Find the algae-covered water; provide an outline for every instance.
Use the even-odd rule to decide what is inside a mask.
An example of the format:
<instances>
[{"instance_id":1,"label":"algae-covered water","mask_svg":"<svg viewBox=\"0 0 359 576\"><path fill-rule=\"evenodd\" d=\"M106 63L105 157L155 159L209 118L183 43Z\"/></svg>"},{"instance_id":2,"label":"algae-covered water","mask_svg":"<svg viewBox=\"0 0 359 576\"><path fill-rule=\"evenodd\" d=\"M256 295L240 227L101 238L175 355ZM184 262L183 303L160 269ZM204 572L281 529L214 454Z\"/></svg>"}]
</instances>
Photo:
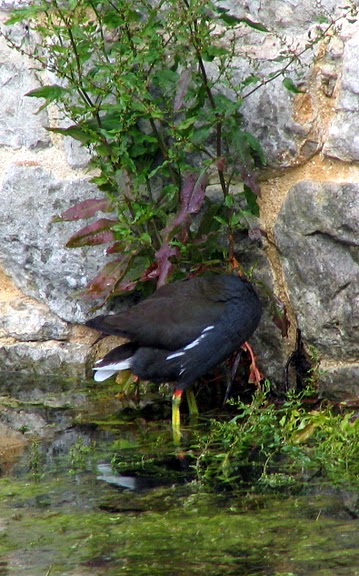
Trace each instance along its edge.
<instances>
[{"instance_id":1,"label":"algae-covered water","mask_svg":"<svg viewBox=\"0 0 359 576\"><path fill-rule=\"evenodd\" d=\"M191 473L172 452L170 422L150 423L142 416L128 422L107 415L106 419L93 416L92 422L81 423L72 409L41 407L26 408L9 402L4 412L9 416L11 409L17 418L24 417L25 412L38 422L44 421L47 433L20 432L28 440L20 450L11 435L3 435L0 453L2 465L0 483L0 575L33 576L114 576L123 574L154 576L198 575L279 576L359 576L359 522L356 512L357 494L320 487L313 491L310 487L294 497L285 493L259 494L207 493L191 481ZM155 468L158 463L162 471L160 478L138 476L139 464L149 450ZM128 458L129 453L136 463L136 475L129 470L121 476L110 464Z\"/></svg>"}]
</instances>

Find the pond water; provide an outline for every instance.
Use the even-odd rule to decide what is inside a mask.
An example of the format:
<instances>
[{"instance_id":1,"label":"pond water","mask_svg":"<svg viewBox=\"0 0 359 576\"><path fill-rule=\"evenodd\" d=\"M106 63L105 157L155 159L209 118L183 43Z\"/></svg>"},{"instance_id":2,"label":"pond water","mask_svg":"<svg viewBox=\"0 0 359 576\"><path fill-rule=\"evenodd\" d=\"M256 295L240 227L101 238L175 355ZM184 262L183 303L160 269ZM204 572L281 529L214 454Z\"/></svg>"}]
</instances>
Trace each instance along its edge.
<instances>
[{"instance_id":1,"label":"pond water","mask_svg":"<svg viewBox=\"0 0 359 576\"><path fill-rule=\"evenodd\" d=\"M199 489L191 479L191 472L172 450L170 421L151 423L140 415L131 422L108 416L101 419L93 413L90 421L81 424L71 408L11 405L9 401L5 412L14 411L17 417L25 412L47 421L47 434L22 433L29 441L20 449L10 435L0 437L2 476L0 480L0 575L33 576L114 576L122 574L152 576L200 575L211 576L359 576L359 521L356 512L357 494L316 486L315 491L308 486L306 492L290 496L284 493L262 494L211 494ZM161 477L138 475L141 460L150 449L154 466L162 469ZM136 464L136 475L129 469L120 475L110 464L130 457Z\"/></svg>"}]
</instances>

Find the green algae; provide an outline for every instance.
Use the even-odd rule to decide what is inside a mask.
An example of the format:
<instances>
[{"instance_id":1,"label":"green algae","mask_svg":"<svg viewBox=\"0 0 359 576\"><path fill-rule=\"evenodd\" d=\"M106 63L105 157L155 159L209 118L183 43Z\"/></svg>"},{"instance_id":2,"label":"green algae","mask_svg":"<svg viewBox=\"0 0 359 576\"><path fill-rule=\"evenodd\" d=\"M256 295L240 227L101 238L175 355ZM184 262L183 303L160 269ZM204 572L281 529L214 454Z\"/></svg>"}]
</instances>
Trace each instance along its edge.
<instances>
[{"instance_id":1,"label":"green algae","mask_svg":"<svg viewBox=\"0 0 359 576\"><path fill-rule=\"evenodd\" d=\"M187 455L189 470L184 469L185 460L174 452L170 422L146 419L143 413L132 412L132 422L123 411L115 412L104 388L95 403L86 404L78 412L71 410L72 423L69 430L50 428L52 436L30 442L25 456L9 476L0 478L0 576L117 576L121 574L139 576L322 576L359 576L359 490L332 489L322 483L301 479L301 493L289 494L277 479L273 490L260 495L258 483L246 492L214 493L205 493L203 485L189 481L195 477L193 449ZM145 489L131 491L99 471L104 462L115 475L144 480L138 485ZM184 431L185 437L194 434L192 428ZM69 443L62 436L73 434ZM60 412L46 412L55 418ZM353 427L348 419L349 431Z\"/></svg>"},{"instance_id":2,"label":"green algae","mask_svg":"<svg viewBox=\"0 0 359 576\"><path fill-rule=\"evenodd\" d=\"M0 561L7 566L5 574L20 576L59 575L80 576L127 574L153 576L192 575L223 576L290 576L359 576L359 525L345 507L340 492L297 496L248 494L226 495L198 493L194 484L160 486L140 492L119 489L97 479L95 470L91 468L77 474L69 474L68 460L44 470L40 481L34 481L31 476L0 478ZM99 450L98 458L102 458L104 453Z\"/></svg>"}]
</instances>

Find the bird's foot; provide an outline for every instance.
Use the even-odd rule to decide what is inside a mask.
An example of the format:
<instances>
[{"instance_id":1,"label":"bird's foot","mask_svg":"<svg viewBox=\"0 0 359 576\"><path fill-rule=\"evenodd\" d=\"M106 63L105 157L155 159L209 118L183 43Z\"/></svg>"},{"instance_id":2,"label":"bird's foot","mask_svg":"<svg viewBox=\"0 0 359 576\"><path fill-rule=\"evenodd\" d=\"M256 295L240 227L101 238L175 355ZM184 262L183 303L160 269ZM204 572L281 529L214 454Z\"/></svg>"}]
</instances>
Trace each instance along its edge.
<instances>
[{"instance_id":1,"label":"bird's foot","mask_svg":"<svg viewBox=\"0 0 359 576\"><path fill-rule=\"evenodd\" d=\"M250 368L250 372L248 380L249 383L252 383L259 387L259 385L264 376L263 375L260 371L256 364L256 357L253 350L251 346L248 342L246 342L242 345L242 349L246 351L250 354L251 360Z\"/></svg>"}]
</instances>

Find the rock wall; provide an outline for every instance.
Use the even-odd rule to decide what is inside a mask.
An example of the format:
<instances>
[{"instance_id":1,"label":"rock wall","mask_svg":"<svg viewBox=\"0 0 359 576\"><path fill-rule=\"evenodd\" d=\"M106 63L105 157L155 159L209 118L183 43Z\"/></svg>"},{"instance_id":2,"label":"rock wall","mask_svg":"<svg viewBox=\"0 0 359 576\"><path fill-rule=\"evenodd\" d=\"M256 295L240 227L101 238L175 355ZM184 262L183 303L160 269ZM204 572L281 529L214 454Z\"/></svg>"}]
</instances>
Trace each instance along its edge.
<instances>
[{"instance_id":1,"label":"rock wall","mask_svg":"<svg viewBox=\"0 0 359 576\"><path fill-rule=\"evenodd\" d=\"M259 137L269 161L269 167L262 175L261 219L268 238L264 251L254 254L260 264L258 274L272 284L277 294L287 303L292 322L290 338L284 341L271 322L269 310L255 340L263 371L274 381L280 382L285 359L292 349L296 325L301 329L304 342L316 346L324 370L321 380L323 394L336 398L359 395L359 136L359 61L358 57L359 23L338 20L335 29L315 47L316 53L303 51L304 69L294 65L291 75L303 92L294 95L283 88L281 78L269 83L246 98L243 111L249 129ZM52 135L43 128L54 122L47 111L37 113L38 102L23 95L41 82L30 61L9 47L4 38L0 36L0 369L84 376L92 337L80 325L89 313L89 306L74 296L96 272L103 257L102 249L67 250L64 245L72 230L72 224L53 224L52 217L80 200L93 195L93 187L85 170L87 155L73 140ZM300 52L318 25L318 17L337 9L336 0L286 2L273 0L240 3L228 0L224 5L239 17L249 17L275 30ZM242 39L243 53L257 62L260 71L268 73L279 67L275 59L282 47L277 36L247 31ZM27 3L0 0L0 20L5 20L11 7ZM238 55L238 75L244 75L248 60ZM12 33L25 39L29 31L17 25ZM239 254L246 261L245 243Z\"/></svg>"}]
</instances>

